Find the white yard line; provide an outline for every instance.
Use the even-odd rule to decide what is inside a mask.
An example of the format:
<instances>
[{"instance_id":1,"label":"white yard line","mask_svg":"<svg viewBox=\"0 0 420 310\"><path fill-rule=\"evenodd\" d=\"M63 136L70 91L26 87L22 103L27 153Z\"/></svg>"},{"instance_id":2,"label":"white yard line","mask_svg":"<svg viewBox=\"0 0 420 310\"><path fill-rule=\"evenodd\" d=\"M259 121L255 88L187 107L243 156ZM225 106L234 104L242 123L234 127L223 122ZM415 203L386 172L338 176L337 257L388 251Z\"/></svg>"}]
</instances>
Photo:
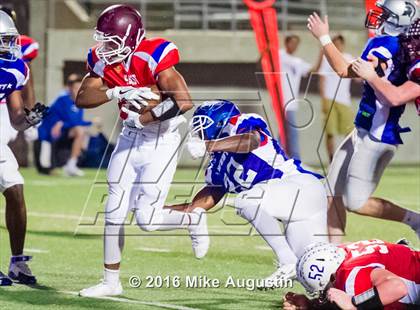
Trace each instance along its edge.
<instances>
[{"instance_id":1,"label":"white yard line","mask_svg":"<svg viewBox=\"0 0 420 310\"><path fill-rule=\"evenodd\" d=\"M49 250L45 250L32 248L26 248L25 247L24 252L31 253L49 253Z\"/></svg>"},{"instance_id":2,"label":"white yard line","mask_svg":"<svg viewBox=\"0 0 420 310\"><path fill-rule=\"evenodd\" d=\"M200 309L176 305L163 303L155 302L149 302L137 300L135 300L119 297L97 297L94 299L108 300L118 302L136 304L146 305L168 309L183 310L198 310ZM78 292L70 291L58 291L61 293L69 295L78 296Z\"/></svg>"},{"instance_id":3,"label":"white yard line","mask_svg":"<svg viewBox=\"0 0 420 310\"><path fill-rule=\"evenodd\" d=\"M172 251L170 249L160 248L141 247L139 247L135 249L137 250L149 252L153 252L168 253Z\"/></svg>"},{"instance_id":4,"label":"white yard line","mask_svg":"<svg viewBox=\"0 0 420 310\"><path fill-rule=\"evenodd\" d=\"M272 249L268 246L256 246L255 249L267 251L272 251Z\"/></svg>"}]
</instances>

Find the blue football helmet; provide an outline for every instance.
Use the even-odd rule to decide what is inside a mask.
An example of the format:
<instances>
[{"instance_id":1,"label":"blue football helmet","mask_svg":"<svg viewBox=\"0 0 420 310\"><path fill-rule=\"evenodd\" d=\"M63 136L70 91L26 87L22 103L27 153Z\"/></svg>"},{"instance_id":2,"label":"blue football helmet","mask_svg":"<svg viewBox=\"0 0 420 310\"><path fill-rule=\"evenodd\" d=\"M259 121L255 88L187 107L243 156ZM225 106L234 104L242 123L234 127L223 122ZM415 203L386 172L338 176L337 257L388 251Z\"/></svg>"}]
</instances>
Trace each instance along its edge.
<instances>
[{"instance_id":1,"label":"blue football helmet","mask_svg":"<svg viewBox=\"0 0 420 310\"><path fill-rule=\"evenodd\" d=\"M208 140L212 140L218 138L222 130L226 125L230 118L241 113L237 106L233 103L229 101L225 100L217 100L215 101L206 101L196 109L192 118L190 125L191 135L198 135L201 139Z\"/></svg>"}]
</instances>

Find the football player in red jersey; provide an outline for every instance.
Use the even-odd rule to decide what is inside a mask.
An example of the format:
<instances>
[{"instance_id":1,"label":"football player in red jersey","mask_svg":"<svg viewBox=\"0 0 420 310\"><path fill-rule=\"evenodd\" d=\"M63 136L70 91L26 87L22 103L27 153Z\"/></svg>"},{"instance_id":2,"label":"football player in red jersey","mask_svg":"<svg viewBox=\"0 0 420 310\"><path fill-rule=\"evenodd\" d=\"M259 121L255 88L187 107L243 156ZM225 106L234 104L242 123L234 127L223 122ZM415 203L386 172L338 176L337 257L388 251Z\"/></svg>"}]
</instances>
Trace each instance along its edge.
<instances>
[{"instance_id":1,"label":"football player in red jersey","mask_svg":"<svg viewBox=\"0 0 420 310\"><path fill-rule=\"evenodd\" d=\"M177 153L181 140L177 128L185 119L182 114L193 107L186 83L174 67L179 61L178 49L173 43L161 38L146 38L141 16L138 11L127 5L113 5L104 10L99 17L94 38L99 44L89 50L87 61L89 72L84 79L76 99L76 105L80 108L95 108L114 99L118 100L121 110L120 115L123 120L123 129L109 163L107 174L109 193L105 209L104 256L104 280L99 284L81 291L80 296L91 297L118 295L122 293L122 288L119 278L119 270L124 239L124 223L129 211L133 210L138 226L145 231L166 230L185 228L189 230L195 256L200 259L207 253L209 242L205 212L201 209L186 213L163 208L176 167ZM158 96L151 91L151 85L157 85L162 95L162 100L157 106L147 106L152 99L156 100Z\"/></svg>"},{"instance_id":2,"label":"football player in red jersey","mask_svg":"<svg viewBox=\"0 0 420 310\"><path fill-rule=\"evenodd\" d=\"M418 309L420 305L420 252L411 249L405 245L389 243L379 240L366 240L336 247L331 244L320 243L309 246L299 260L297 266L297 276L299 281L311 295L318 295L318 298L310 299L304 295L289 293L285 296L284 309L362 309L406 309L412 307Z\"/></svg>"}]
</instances>

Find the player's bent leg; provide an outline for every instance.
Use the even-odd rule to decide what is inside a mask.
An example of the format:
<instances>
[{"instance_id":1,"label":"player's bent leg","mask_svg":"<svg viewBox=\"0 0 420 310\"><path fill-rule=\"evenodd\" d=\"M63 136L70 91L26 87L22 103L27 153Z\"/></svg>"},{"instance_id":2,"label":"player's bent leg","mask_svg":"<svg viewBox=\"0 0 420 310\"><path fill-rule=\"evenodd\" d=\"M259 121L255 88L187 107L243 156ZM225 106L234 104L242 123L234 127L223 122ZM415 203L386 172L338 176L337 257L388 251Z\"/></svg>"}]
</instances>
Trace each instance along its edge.
<instances>
[{"instance_id":1,"label":"player's bent leg","mask_svg":"<svg viewBox=\"0 0 420 310\"><path fill-rule=\"evenodd\" d=\"M249 199L242 199L243 195L240 195L240 197L235 199L235 206L239 215L251 223L256 230L272 249L276 256L277 262L277 268L274 273L269 276L262 281L262 285L257 288L262 289L271 289L281 287L283 281L289 279L294 279L296 276L295 265L296 267L297 257L293 252L284 234L281 230L278 220L269 214L262 208L258 204L250 203ZM252 194L248 191L240 194Z\"/></svg>"},{"instance_id":2,"label":"player's bent leg","mask_svg":"<svg viewBox=\"0 0 420 310\"><path fill-rule=\"evenodd\" d=\"M188 229L191 237L193 251L196 258L201 258L205 256L209 248L210 240L208 234L206 214L203 209L197 207L194 211L187 213L163 208L166 199L171 185L176 168L177 160L177 153L180 141L180 136L176 133L161 136L158 145L147 145L143 148L147 153L147 158L143 169L142 169L139 182L140 190L139 198L135 205L135 214L138 226L143 230L148 231L183 229Z\"/></svg>"},{"instance_id":3,"label":"player's bent leg","mask_svg":"<svg viewBox=\"0 0 420 310\"><path fill-rule=\"evenodd\" d=\"M370 137L366 132L360 131L357 143L357 150L354 155L349 166L348 186L347 185L344 197L345 204L350 211L367 216L406 223L410 226L418 233L420 224L418 224L419 214L409 210L404 209L391 202L384 199L370 197L376 188L382 176L385 169L396 152L396 146L391 145L374 141Z\"/></svg>"},{"instance_id":4,"label":"player's bent leg","mask_svg":"<svg viewBox=\"0 0 420 310\"><path fill-rule=\"evenodd\" d=\"M295 184L298 184L299 191L294 204L294 207L290 214L289 219L285 220L285 231L287 239L296 256L299 257L303 252L306 246L315 242L328 242L327 215L327 196L323 184L313 176L301 174L302 175L293 176Z\"/></svg>"}]
</instances>

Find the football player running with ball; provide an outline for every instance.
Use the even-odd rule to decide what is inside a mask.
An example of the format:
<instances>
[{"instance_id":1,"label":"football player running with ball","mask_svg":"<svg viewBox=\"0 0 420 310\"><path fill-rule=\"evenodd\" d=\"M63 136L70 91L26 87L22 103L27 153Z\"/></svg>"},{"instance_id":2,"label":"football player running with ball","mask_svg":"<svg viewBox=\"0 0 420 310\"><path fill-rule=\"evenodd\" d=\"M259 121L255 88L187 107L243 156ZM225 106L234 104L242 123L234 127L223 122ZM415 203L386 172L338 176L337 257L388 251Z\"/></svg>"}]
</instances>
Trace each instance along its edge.
<instances>
[{"instance_id":1,"label":"football player running with ball","mask_svg":"<svg viewBox=\"0 0 420 310\"><path fill-rule=\"evenodd\" d=\"M203 157L207 151L210 155L210 162L206 171L206 184L195 196L192 202L167 207L188 212L198 209L210 210L228 193L238 194L234 200L234 205L239 215L251 223L276 254L278 269L264 281L261 288L269 288L280 287L282 279L295 279L295 266L297 259L307 245L314 242L327 240L327 196L319 175L304 169L299 160L287 158L279 143L272 137L267 124L263 118L257 114L241 114L237 106L231 102L222 100L205 102L195 110L191 123L191 136L187 146L193 158ZM281 231L279 220L285 225L285 232Z\"/></svg>"},{"instance_id":2,"label":"football player running with ball","mask_svg":"<svg viewBox=\"0 0 420 310\"><path fill-rule=\"evenodd\" d=\"M122 288L119 278L119 271L124 241L124 223L129 211L133 209L138 226L145 231L189 229L195 255L199 259L206 255L209 244L205 214L201 208L187 214L162 208L175 172L177 160L177 153L181 140L177 128L185 120L182 114L193 107L185 81L174 67L179 61L178 50L174 44L161 38L147 39L140 13L131 7L124 5L113 5L104 10L99 17L94 38L99 44L89 50L87 61L89 72L84 79L75 103L80 108L95 108L114 99L118 100L123 121L123 129L111 158L107 172L107 179L109 186L109 194L105 209L104 254L104 279L100 284L80 291L81 296L94 297L118 295L122 293ZM156 84L162 94L164 101L156 101L159 97L148 88Z\"/></svg>"},{"instance_id":3,"label":"football player running with ball","mask_svg":"<svg viewBox=\"0 0 420 310\"><path fill-rule=\"evenodd\" d=\"M363 94L355 121L355 129L343 142L335 153L328 173L327 180L329 199L328 223L329 227L330 241L334 243L340 243L344 232L346 221L346 213L345 209L358 214L405 223L420 236L420 214L403 208L387 200L371 196L375 190L382 176L385 169L393 157L402 141L399 133L408 132L410 128L402 128L399 123L400 118L404 111L406 102L395 106L390 105L369 83L365 81ZM401 86L408 81L404 60L400 58L401 48L399 35L404 34L415 21L418 15L417 5L414 0L386 0L376 2L380 13L372 11L367 15L366 26L377 30L377 36L369 40L361 57L365 61L373 57L379 58L379 63L376 69L380 77L387 80L395 86ZM358 77L351 64L348 62L332 43L329 34L329 26L327 16L323 20L315 13L308 18L308 28L321 43L326 57L330 64L338 74L344 78ZM414 82L407 85L412 88Z\"/></svg>"},{"instance_id":4,"label":"football player running with ball","mask_svg":"<svg viewBox=\"0 0 420 310\"><path fill-rule=\"evenodd\" d=\"M352 310L358 309L362 310L377 309L420 309L420 252L411 249L405 245L388 243L380 240L365 240L345 245L338 246L320 243L309 246L299 260L297 266L297 278L307 291L315 299L310 299L304 295L291 293L285 295L283 309L289 310L302 309L341 309Z\"/></svg>"},{"instance_id":5,"label":"football player running with ball","mask_svg":"<svg viewBox=\"0 0 420 310\"><path fill-rule=\"evenodd\" d=\"M19 34L11 17L0 9L0 101L4 101L11 124L17 131L23 131L40 123L48 109L38 102L35 106L24 106L22 95L22 90L29 78L29 68L21 58L21 47L19 43ZM24 179L18 170L18 164L12 152L5 141L0 141L0 190L6 199L6 225L9 235L12 256L10 262L8 277L0 272L0 286L11 285L13 280L25 284L36 284L36 279L26 263L32 258L23 254L26 231L26 209L23 188ZM1 132L0 134L8 135L8 132ZM0 129L5 128L1 125Z\"/></svg>"}]
</instances>

